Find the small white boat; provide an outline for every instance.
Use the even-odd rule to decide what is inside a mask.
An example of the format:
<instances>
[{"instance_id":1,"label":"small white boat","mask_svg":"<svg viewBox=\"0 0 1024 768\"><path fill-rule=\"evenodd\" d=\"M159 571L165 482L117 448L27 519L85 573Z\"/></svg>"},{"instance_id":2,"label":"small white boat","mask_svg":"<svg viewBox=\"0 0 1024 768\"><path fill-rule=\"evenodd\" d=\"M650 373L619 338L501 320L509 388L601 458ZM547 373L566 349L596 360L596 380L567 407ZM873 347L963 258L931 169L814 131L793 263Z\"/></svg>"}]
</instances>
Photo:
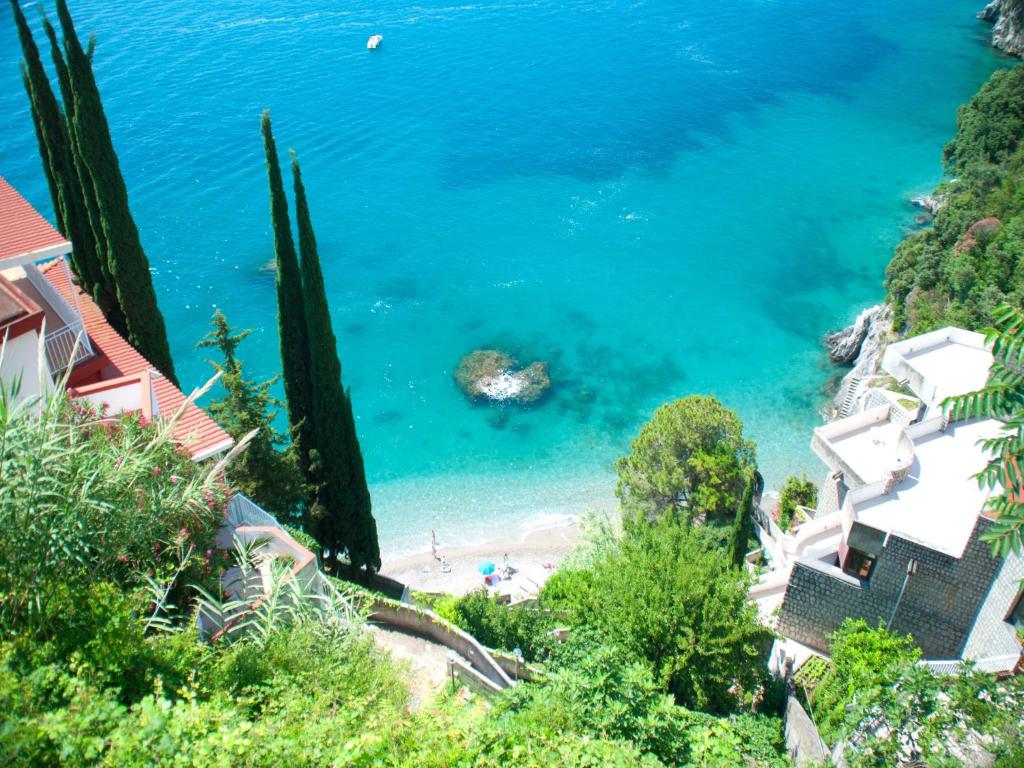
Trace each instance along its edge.
<instances>
[{"instance_id":1,"label":"small white boat","mask_svg":"<svg viewBox=\"0 0 1024 768\"><path fill-rule=\"evenodd\" d=\"M381 43L383 39L383 36L379 34L376 34L371 36L368 40L366 48L371 50L378 48Z\"/></svg>"}]
</instances>

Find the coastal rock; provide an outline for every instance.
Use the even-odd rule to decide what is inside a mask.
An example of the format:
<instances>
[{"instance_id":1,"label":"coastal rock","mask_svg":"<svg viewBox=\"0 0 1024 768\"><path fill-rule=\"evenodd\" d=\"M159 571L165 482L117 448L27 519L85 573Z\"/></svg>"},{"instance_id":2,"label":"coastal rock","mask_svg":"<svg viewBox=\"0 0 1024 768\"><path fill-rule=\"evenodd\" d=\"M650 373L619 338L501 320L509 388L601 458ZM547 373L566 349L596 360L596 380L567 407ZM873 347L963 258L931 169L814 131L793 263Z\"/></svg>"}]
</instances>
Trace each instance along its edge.
<instances>
[{"instance_id":1,"label":"coastal rock","mask_svg":"<svg viewBox=\"0 0 1024 768\"><path fill-rule=\"evenodd\" d=\"M1011 55L1019 57L1024 56L1024 6L1017 0L992 0L978 15L979 19L994 24L992 35L992 46Z\"/></svg>"},{"instance_id":2,"label":"coastal rock","mask_svg":"<svg viewBox=\"0 0 1024 768\"><path fill-rule=\"evenodd\" d=\"M834 399L832 412L828 414L829 418L838 415L846 415L860 410L860 397L864 390L860 385L862 381L879 373L884 348L893 337L893 317L891 307L883 304L869 308L860 314L854 324L841 333L848 333L853 337L857 334L854 330L863 318L864 334L860 341L857 354L851 361L853 365L842 379Z\"/></svg>"},{"instance_id":3,"label":"coastal rock","mask_svg":"<svg viewBox=\"0 0 1024 768\"><path fill-rule=\"evenodd\" d=\"M977 246L979 239L988 239L998 231L1002 225L1001 219L991 216L980 220L971 225L954 247L957 255L970 250Z\"/></svg>"},{"instance_id":4,"label":"coastal rock","mask_svg":"<svg viewBox=\"0 0 1024 768\"><path fill-rule=\"evenodd\" d=\"M838 364L851 364L859 357L864 342L873 324L879 315L886 309L882 304L862 311L853 324L842 330L828 335L825 340L831 362Z\"/></svg>"},{"instance_id":5,"label":"coastal rock","mask_svg":"<svg viewBox=\"0 0 1024 768\"><path fill-rule=\"evenodd\" d=\"M937 214L939 210L943 207L946 201L945 195L920 195L912 198L911 203L915 206L924 210L930 215L933 216Z\"/></svg>"},{"instance_id":6,"label":"coastal rock","mask_svg":"<svg viewBox=\"0 0 1024 768\"><path fill-rule=\"evenodd\" d=\"M534 362L522 368L512 357L498 350L483 349L472 351L460 360L454 375L458 386L470 399L503 402L533 403L539 400L550 387L550 378L546 363Z\"/></svg>"}]
</instances>

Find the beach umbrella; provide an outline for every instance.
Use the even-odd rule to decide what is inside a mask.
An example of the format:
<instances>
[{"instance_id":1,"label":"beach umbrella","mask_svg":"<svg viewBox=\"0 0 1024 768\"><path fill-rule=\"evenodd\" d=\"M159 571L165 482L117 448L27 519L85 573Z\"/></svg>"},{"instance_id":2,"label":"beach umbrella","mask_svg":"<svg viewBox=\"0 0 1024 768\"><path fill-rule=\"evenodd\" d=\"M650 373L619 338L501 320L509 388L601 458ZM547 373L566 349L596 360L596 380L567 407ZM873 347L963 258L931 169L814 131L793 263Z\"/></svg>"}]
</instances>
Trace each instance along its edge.
<instances>
[{"instance_id":1,"label":"beach umbrella","mask_svg":"<svg viewBox=\"0 0 1024 768\"><path fill-rule=\"evenodd\" d=\"M494 573L495 569L494 563L490 561L483 561L477 565L478 571L485 576Z\"/></svg>"}]
</instances>

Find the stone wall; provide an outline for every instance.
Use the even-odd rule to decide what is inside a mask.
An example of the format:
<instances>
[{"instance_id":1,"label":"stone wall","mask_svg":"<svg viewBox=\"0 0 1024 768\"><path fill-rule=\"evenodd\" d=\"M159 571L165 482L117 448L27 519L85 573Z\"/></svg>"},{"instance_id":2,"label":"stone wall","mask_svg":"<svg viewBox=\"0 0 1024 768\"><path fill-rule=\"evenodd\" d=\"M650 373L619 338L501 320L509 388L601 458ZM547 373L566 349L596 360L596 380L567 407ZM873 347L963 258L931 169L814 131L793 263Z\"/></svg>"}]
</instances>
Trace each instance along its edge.
<instances>
[{"instance_id":1,"label":"stone wall","mask_svg":"<svg viewBox=\"0 0 1024 768\"><path fill-rule=\"evenodd\" d=\"M1012 553L1006 558L983 604L965 647L964 658L977 659L1019 652L1020 646L1016 636L1016 628L1004 620L1020 594L1021 584L1024 579L1024 556Z\"/></svg>"},{"instance_id":2,"label":"stone wall","mask_svg":"<svg viewBox=\"0 0 1024 768\"><path fill-rule=\"evenodd\" d=\"M847 617L864 619L871 624L888 621L903 583L908 561L912 558L920 562L918 573L911 576L893 621L893 630L911 634L921 648L923 658L948 659L960 657L979 611L989 592L1002 561L991 556L989 545L979 540L979 536L992 524L980 517L963 555L956 558L894 535L890 536L876 562L870 580L862 581L820 563L801 561L795 563L782 607L779 632L817 650L827 649L827 638Z\"/></svg>"}]
</instances>

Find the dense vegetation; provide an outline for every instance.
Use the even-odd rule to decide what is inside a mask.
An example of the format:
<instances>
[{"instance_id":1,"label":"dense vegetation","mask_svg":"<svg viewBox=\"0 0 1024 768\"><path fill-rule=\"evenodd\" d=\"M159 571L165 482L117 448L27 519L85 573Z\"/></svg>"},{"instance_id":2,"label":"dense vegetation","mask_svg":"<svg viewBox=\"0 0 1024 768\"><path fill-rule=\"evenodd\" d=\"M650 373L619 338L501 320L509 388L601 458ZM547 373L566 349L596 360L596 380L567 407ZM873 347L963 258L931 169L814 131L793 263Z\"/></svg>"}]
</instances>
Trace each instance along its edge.
<instances>
[{"instance_id":1,"label":"dense vegetation","mask_svg":"<svg viewBox=\"0 0 1024 768\"><path fill-rule=\"evenodd\" d=\"M234 487L282 520L292 519L300 513L304 490L293 446L286 436L277 430L274 425L281 404L269 393L278 377L259 382L246 378L242 361L237 354L238 347L249 334L249 329L237 332L229 324L223 313L217 309L212 320L212 330L196 347L217 350L220 359L208 361L220 375L223 394L211 400L206 408L209 414L237 441L250 436L247 448L230 466L230 480Z\"/></svg>"},{"instance_id":2,"label":"dense vegetation","mask_svg":"<svg viewBox=\"0 0 1024 768\"><path fill-rule=\"evenodd\" d=\"M744 680L745 692L758 685L754 662L762 635L742 603L743 575L699 548L699 532L670 518L603 541L584 564L555 581L546 600L571 617L572 639L562 646L546 635L556 615L532 612L504 622L495 617L509 610L478 595L459 601L459 615L492 622L495 644L520 643L548 669L543 681L519 687L489 706L448 694L410 714L402 669L374 648L362 630L356 598L342 594L326 614L306 608L301 592L275 597L283 582L271 580L272 597L229 633L204 642L194 628L195 611L211 616L233 609L217 592L223 562L211 544L226 493L220 467L199 467L172 445L169 427L95 413L58 394L17 403L6 389L0 399L3 492L0 496L0 611L0 762L6 765L154 765L268 766L285 764L430 766L693 765L781 764L779 720L750 714L750 696L725 689L724 679ZM654 644L643 642L643 626L670 589L681 621L662 621ZM595 590L608 590L614 605L604 624L589 621ZM669 693L728 709L726 718L678 707ZM688 649L682 641L701 631L721 635ZM666 583L644 578L648 566L665 570ZM630 607L638 581L651 588ZM712 596L704 606L698 584Z\"/></svg>"},{"instance_id":3,"label":"dense vegetation","mask_svg":"<svg viewBox=\"0 0 1024 768\"><path fill-rule=\"evenodd\" d=\"M818 658L799 673L800 698L808 703L825 741L830 744L843 740L847 741L846 757L853 767L907 764L951 767L974 763L964 755L991 753L999 767L1020 766L1024 760L1024 751L1018 735L1024 722L1024 686L1020 677L1004 681L969 669L951 677L941 677L916 664L920 654L912 640L856 620L847 620L832 638L830 663Z\"/></svg>"},{"instance_id":4,"label":"dense vegetation","mask_svg":"<svg viewBox=\"0 0 1024 768\"><path fill-rule=\"evenodd\" d=\"M1019 143L1024 133L1024 64L1012 69L997 71L970 102L959 109L957 136L945 147L944 160L947 172L954 177L940 186L934 194L944 201L931 226L914 234L899 245L887 271L889 299L894 308L897 328L909 336L949 324L977 330L991 323L994 310L1003 302L1019 306L1024 300L1024 151Z\"/></svg>"}]
</instances>

